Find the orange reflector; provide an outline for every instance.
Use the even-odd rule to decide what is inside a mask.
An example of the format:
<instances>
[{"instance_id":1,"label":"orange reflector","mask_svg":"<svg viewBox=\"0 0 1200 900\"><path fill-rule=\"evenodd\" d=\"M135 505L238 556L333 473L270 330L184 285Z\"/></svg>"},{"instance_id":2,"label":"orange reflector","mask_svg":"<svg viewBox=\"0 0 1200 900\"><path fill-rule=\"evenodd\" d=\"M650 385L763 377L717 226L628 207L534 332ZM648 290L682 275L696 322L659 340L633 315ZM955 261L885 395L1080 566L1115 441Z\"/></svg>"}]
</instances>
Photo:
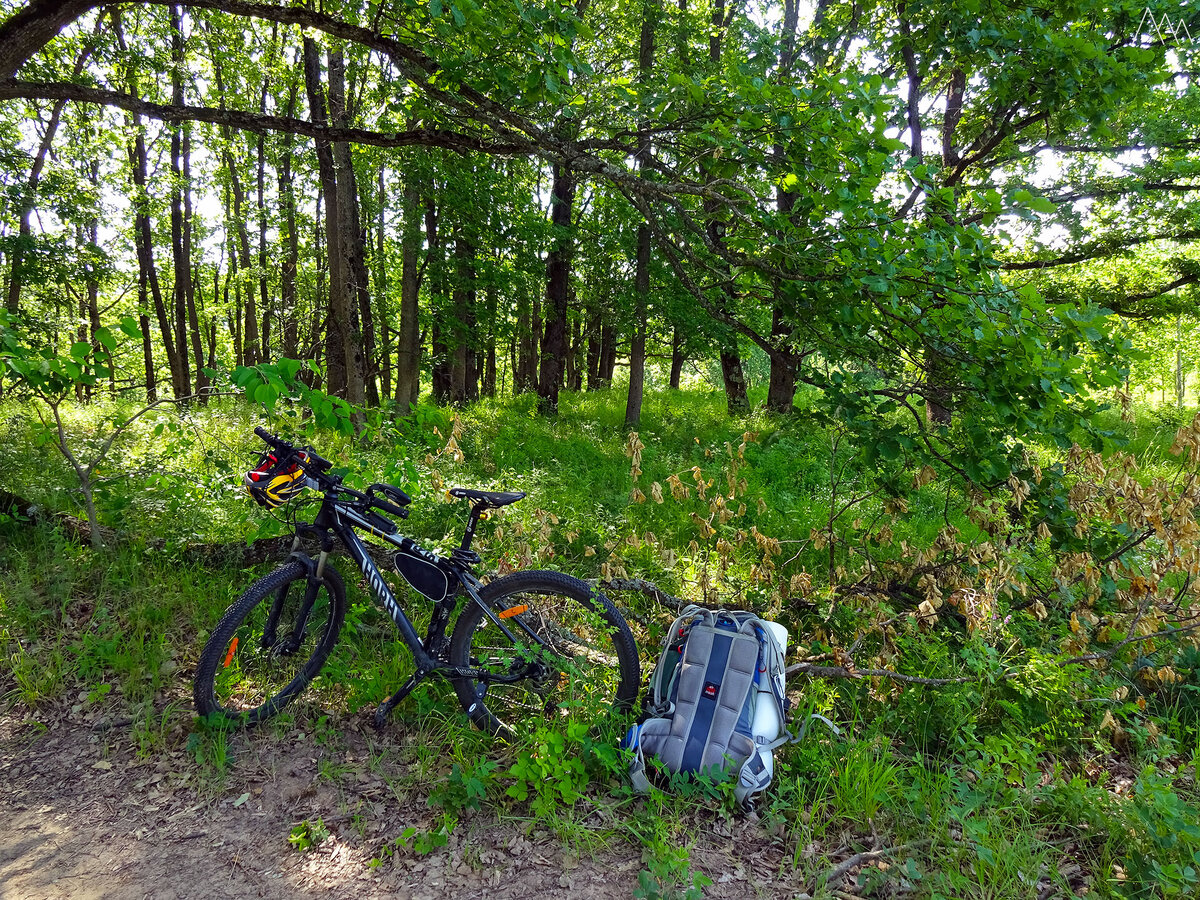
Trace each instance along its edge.
<instances>
[{"instance_id":1,"label":"orange reflector","mask_svg":"<svg viewBox=\"0 0 1200 900\"><path fill-rule=\"evenodd\" d=\"M505 619L524 613L528 610L528 605L522 604L510 608L504 611L498 613L498 618Z\"/></svg>"},{"instance_id":2,"label":"orange reflector","mask_svg":"<svg viewBox=\"0 0 1200 900\"><path fill-rule=\"evenodd\" d=\"M230 665L236 652L239 640L237 636L234 636L222 666L227 669Z\"/></svg>"}]
</instances>

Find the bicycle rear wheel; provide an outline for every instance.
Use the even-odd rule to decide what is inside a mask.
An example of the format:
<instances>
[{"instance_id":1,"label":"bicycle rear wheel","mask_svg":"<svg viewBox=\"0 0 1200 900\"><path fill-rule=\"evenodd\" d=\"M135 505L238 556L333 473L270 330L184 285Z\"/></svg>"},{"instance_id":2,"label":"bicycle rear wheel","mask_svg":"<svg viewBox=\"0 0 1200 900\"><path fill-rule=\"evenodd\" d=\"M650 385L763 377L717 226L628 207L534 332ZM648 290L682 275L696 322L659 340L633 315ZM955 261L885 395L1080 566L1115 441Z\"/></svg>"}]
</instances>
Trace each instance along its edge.
<instances>
[{"instance_id":1,"label":"bicycle rear wheel","mask_svg":"<svg viewBox=\"0 0 1200 900\"><path fill-rule=\"evenodd\" d=\"M514 573L487 584L481 591L481 598L517 640L513 642L479 606L470 600L455 624L450 647L450 661L455 665L479 669L501 676L525 675L512 683L488 682L483 697L479 697L480 679L453 678L456 695L474 723L483 730L508 739L531 730L540 723L573 718L593 724L598 718L631 708L639 690L640 666L635 641L626 622L607 597L577 579L556 572L526 571Z\"/></svg>"},{"instance_id":2,"label":"bicycle rear wheel","mask_svg":"<svg viewBox=\"0 0 1200 900\"><path fill-rule=\"evenodd\" d=\"M203 717L215 715L240 725L254 725L276 714L301 693L321 669L336 643L345 615L345 587L340 574L327 562L321 580L309 579L307 567L294 560L253 583L227 611L214 630L202 651L194 683L194 699L198 714Z\"/></svg>"}]
</instances>

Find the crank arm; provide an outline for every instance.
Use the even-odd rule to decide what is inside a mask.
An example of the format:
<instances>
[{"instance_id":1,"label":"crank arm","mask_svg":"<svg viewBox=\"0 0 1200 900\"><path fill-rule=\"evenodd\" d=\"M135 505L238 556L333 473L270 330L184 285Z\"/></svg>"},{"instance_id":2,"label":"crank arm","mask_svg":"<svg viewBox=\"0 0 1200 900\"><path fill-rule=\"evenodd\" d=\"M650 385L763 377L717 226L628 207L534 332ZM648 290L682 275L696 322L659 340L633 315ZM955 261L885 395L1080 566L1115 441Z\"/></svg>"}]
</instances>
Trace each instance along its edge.
<instances>
[{"instance_id":1,"label":"crank arm","mask_svg":"<svg viewBox=\"0 0 1200 900\"><path fill-rule=\"evenodd\" d=\"M533 664L527 664L522 671L516 673L502 674L471 667L440 666L433 672L445 677L464 678L469 678L475 681L488 684L496 683L501 684L513 684L530 678L534 670Z\"/></svg>"}]
</instances>

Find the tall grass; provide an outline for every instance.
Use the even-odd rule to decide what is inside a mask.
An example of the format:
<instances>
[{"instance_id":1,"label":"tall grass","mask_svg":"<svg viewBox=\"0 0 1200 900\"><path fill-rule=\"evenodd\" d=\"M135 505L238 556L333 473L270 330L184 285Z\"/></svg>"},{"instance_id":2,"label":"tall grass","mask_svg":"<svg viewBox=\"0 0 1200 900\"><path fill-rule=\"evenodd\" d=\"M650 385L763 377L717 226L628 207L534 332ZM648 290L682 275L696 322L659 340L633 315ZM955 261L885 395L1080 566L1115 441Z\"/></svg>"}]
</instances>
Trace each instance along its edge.
<instances>
[{"instance_id":1,"label":"tall grass","mask_svg":"<svg viewBox=\"0 0 1200 900\"><path fill-rule=\"evenodd\" d=\"M830 553L813 539L829 523L831 496L854 488L838 480L847 448L807 418L727 417L719 395L665 390L648 394L636 457L622 428L624 398L618 390L564 395L556 419L539 417L530 396L458 410L427 408L360 441L320 432L310 439L345 472L400 483L416 497L404 532L443 548L457 540L466 511L443 496L450 484L527 491L530 497L484 524L480 537L486 568L530 564L588 576L647 577L678 596L752 606L782 618L792 630L794 652L820 653L858 640L860 665L883 653L912 676L980 675L971 683L928 688L872 680L792 680L801 710L829 715L851 736L840 740L816 728L805 742L781 750L763 824L786 845L786 861L815 886L837 848L898 847L856 875L863 896L1009 898L1088 890L1095 896L1185 896L1200 870L1200 833L1195 826L1200 757L1200 705L1194 658L1178 666L1181 681L1154 686L1136 682L1129 671L1068 672L1053 665L1054 641L1071 633L1064 622L1043 624L1017 610L1002 639L971 631L949 615L929 630L903 614L884 629L866 600L829 585ZM200 771L219 774L238 762L226 739L193 729L189 680L206 633L243 588L270 567L191 562L186 545L234 543L285 528L248 502L238 482L259 451L254 424L299 434L294 422L267 422L245 405L223 400L138 423L101 474L100 517L120 538L101 553L73 542L50 526L0 520L0 696L7 715L22 716L41 706L68 703L92 718L129 718L141 753L153 756L185 733ZM577 734L560 737L585 767L559 768L532 744L505 749L470 731L446 686L433 681L396 711L419 734L395 790L432 790L443 812L429 831L407 836L404 847L434 847L464 814L481 806L535 818L566 839L597 847L633 839L658 861L643 873L644 893L701 891L704 879L681 857L653 853L694 842L723 796L721 785L686 796L656 795L640 806L612 775L620 766L611 740ZM351 578L348 624L325 674L277 727L325 735L392 692L410 670L389 622ZM932 544L948 525L967 535L978 534L966 496L935 481L913 490L904 513L889 512L887 497L870 495L835 524L851 537L885 514L895 534L889 549L863 541L875 562ZM78 512L71 473L49 446L39 446L26 408L0 405L0 487L61 512ZM1165 459L1175 419L1138 410L1137 422L1105 421L1150 468ZM671 610L631 593L617 598L637 623L647 661ZM94 443L116 406L72 407L68 421L72 441ZM1117 793L1109 768L1142 773L1130 788ZM398 591L419 627L426 613L421 601ZM870 473L850 472L859 489L870 487ZM851 551L838 546L831 562L846 565ZM712 505L718 495L732 518L724 522ZM672 496L671 477L690 490L687 497ZM718 532L707 541L698 522L707 519ZM777 543L778 554L756 541L754 532ZM1122 730L1100 726L1109 711ZM462 458L445 449L452 434Z\"/></svg>"}]
</instances>

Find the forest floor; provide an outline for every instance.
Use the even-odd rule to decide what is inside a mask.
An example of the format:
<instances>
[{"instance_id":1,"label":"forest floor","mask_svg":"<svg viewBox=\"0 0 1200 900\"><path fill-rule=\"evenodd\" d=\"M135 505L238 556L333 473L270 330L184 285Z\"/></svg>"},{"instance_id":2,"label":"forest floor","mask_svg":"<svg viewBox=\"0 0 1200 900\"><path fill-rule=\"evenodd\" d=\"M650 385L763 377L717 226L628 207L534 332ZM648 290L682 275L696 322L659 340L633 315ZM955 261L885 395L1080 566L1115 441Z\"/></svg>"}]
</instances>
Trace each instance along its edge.
<instances>
[{"instance_id":1,"label":"forest floor","mask_svg":"<svg viewBox=\"0 0 1200 900\"><path fill-rule=\"evenodd\" d=\"M382 745L359 716L317 741L304 733L233 735L228 740L229 761L222 775L205 774L182 726L165 736L165 747L151 754L139 753L138 740L124 722L93 721L64 706L21 715L12 709L0 718L0 900L237 897L286 898L317 895L333 898L515 898L568 896L585 900L633 897L645 861L636 843L610 838L588 849L524 821L485 810L458 824L444 846L422 855L394 840L407 827L428 828L439 815L424 799L391 787L386 741L403 742L403 726L394 726ZM777 900L803 895L800 874L754 822L715 822L691 850L690 866L714 880L703 896L722 898L771 897ZM329 835L312 849L300 851L287 840L299 823L320 821Z\"/></svg>"}]
</instances>

